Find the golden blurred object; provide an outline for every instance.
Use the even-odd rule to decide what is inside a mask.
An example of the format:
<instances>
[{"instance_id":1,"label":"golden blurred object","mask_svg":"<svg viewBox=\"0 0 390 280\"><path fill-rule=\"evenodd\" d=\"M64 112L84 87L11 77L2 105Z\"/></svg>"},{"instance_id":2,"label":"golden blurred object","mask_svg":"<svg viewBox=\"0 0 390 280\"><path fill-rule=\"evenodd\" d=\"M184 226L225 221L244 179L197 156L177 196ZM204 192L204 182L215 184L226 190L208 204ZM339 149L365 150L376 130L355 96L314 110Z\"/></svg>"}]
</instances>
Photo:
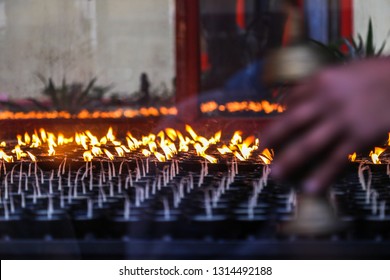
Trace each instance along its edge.
<instances>
[{"instance_id":1,"label":"golden blurred object","mask_svg":"<svg viewBox=\"0 0 390 280\"><path fill-rule=\"evenodd\" d=\"M310 236L326 235L335 232L340 231L343 227L340 221L336 217L336 215L329 202L324 197L318 196L302 195L298 200L296 218L282 227L282 232L286 234L290 234Z\"/></svg>"},{"instance_id":2,"label":"golden blurred object","mask_svg":"<svg viewBox=\"0 0 390 280\"><path fill-rule=\"evenodd\" d=\"M269 55L266 60L264 74L263 78L265 83L270 85L275 84L288 84L295 83L300 80L309 77L314 74L326 64L326 60L317 49L316 47L311 45L302 43L278 49L271 53Z\"/></svg>"}]
</instances>

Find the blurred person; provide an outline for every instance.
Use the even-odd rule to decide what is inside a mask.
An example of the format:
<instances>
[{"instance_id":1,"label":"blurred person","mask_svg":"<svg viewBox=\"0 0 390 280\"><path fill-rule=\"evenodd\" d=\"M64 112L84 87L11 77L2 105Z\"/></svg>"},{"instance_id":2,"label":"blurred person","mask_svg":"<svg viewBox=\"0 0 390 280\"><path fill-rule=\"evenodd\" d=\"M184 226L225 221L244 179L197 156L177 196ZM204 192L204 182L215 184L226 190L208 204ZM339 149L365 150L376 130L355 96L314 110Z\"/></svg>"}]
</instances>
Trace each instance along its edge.
<instances>
[{"instance_id":1,"label":"blurred person","mask_svg":"<svg viewBox=\"0 0 390 280\"><path fill-rule=\"evenodd\" d=\"M296 84L290 93L286 101L288 110L266 130L263 136L262 146L275 149L276 155L272 170L273 177L290 179L299 174L299 181L304 192L308 194L318 194L325 192L327 188L348 163L348 154L358 151L377 143L390 131L390 57L361 60L345 65L326 69Z\"/></svg>"},{"instance_id":2,"label":"blurred person","mask_svg":"<svg viewBox=\"0 0 390 280\"><path fill-rule=\"evenodd\" d=\"M144 105L149 105L150 101L150 82L147 74L145 73L141 73L140 78L140 84L139 91L142 95L138 103Z\"/></svg>"}]
</instances>

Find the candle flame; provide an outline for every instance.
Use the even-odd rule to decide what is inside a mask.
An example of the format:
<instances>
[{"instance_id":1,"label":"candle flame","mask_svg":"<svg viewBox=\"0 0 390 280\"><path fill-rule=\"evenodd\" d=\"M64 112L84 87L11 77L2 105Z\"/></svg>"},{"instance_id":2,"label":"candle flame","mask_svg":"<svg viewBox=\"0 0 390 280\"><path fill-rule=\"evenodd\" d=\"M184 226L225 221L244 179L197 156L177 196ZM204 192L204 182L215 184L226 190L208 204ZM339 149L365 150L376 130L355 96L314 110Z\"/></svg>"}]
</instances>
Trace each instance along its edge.
<instances>
[{"instance_id":1,"label":"candle flame","mask_svg":"<svg viewBox=\"0 0 390 280\"><path fill-rule=\"evenodd\" d=\"M262 151L262 152L259 156L263 162L267 165L271 164L272 160L273 160L274 154L273 150L270 150L267 148Z\"/></svg>"},{"instance_id":2,"label":"candle flame","mask_svg":"<svg viewBox=\"0 0 390 280\"><path fill-rule=\"evenodd\" d=\"M0 159L4 160L6 162L13 162L13 157L8 155L1 149L0 150Z\"/></svg>"},{"instance_id":3,"label":"candle flame","mask_svg":"<svg viewBox=\"0 0 390 280\"><path fill-rule=\"evenodd\" d=\"M110 160L113 160L114 159L114 155L106 149L104 149L104 152Z\"/></svg>"},{"instance_id":4,"label":"candle flame","mask_svg":"<svg viewBox=\"0 0 390 280\"><path fill-rule=\"evenodd\" d=\"M348 157L351 162L355 162L357 155L355 151L353 154L348 155Z\"/></svg>"},{"instance_id":5,"label":"candle flame","mask_svg":"<svg viewBox=\"0 0 390 280\"><path fill-rule=\"evenodd\" d=\"M375 146L374 151L371 151L369 155L370 156L373 163L376 164L381 164L381 162L379 158L379 157L385 150L384 148L376 147Z\"/></svg>"},{"instance_id":6,"label":"candle flame","mask_svg":"<svg viewBox=\"0 0 390 280\"><path fill-rule=\"evenodd\" d=\"M27 152L27 153L30 158L33 162L36 162L36 158L33 154L28 151Z\"/></svg>"},{"instance_id":7,"label":"candle flame","mask_svg":"<svg viewBox=\"0 0 390 280\"><path fill-rule=\"evenodd\" d=\"M91 161L96 157L104 156L113 161L116 156L125 157L140 153L146 157L153 157L157 161L163 162L174 159L182 152L194 153L212 163L227 159L235 158L241 161L254 159L265 164L271 164L274 156L273 151L268 149L256 152L259 147L260 139L251 136L244 137L242 131L235 131L230 139L226 137L221 142L222 134L221 130L208 135L202 135L189 125L185 125L185 130L181 131L169 127L156 133L152 133L137 137L127 132L123 142L117 139L113 127L109 128L104 136L98 136L89 130L76 132L72 135L65 136L63 132L53 133L42 128L29 134L28 132L16 135L16 140L12 147L8 142L0 141L0 161L11 162L15 160L26 160L37 161L35 154L53 156L67 155L71 153L82 154L85 161ZM381 157L386 148L375 147L369 156L371 161L375 164L387 163L385 157ZM358 161L357 155L354 153L348 156L350 161ZM388 145L390 140L390 132L389 136Z\"/></svg>"},{"instance_id":8,"label":"candle flame","mask_svg":"<svg viewBox=\"0 0 390 280\"><path fill-rule=\"evenodd\" d=\"M93 158L93 156L91 152L92 151L85 151L83 154L84 161L89 162L91 162Z\"/></svg>"},{"instance_id":9,"label":"candle flame","mask_svg":"<svg viewBox=\"0 0 390 280\"><path fill-rule=\"evenodd\" d=\"M115 149L119 157L123 157L125 155L124 150L120 147L115 147Z\"/></svg>"}]
</instances>

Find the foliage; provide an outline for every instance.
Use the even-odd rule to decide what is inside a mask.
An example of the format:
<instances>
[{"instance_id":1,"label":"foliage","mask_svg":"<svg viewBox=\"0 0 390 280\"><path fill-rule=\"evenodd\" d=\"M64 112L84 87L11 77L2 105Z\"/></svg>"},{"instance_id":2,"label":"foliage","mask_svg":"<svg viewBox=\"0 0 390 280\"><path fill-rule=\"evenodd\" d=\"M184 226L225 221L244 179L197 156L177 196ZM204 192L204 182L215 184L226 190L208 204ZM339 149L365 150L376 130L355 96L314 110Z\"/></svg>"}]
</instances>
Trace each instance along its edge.
<instances>
[{"instance_id":1,"label":"foliage","mask_svg":"<svg viewBox=\"0 0 390 280\"><path fill-rule=\"evenodd\" d=\"M80 83L75 83L67 84L65 77L60 86L55 85L52 78L46 79L41 75L37 73L37 77L41 80L44 85L42 92L42 94L50 98L50 103L48 106L45 102L32 98L28 98L40 111L66 111L73 114L77 113L84 109L91 110L96 109L103 104L102 100L105 94L112 89L112 85L106 86L96 86L96 77L90 80L86 86Z\"/></svg>"},{"instance_id":2,"label":"foliage","mask_svg":"<svg viewBox=\"0 0 390 280\"><path fill-rule=\"evenodd\" d=\"M372 23L371 18L369 21L367 34L365 41L359 33L357 40L353 38L342 38L339 42L326 45L322 43L315 40L310 40L315 44L321 47L324 52L329 55L335 60L339 62L346 62L359 59L382 56L384 48L386 44L386 41L384 41L379 49L377 49L374 43L374 35ZM347 51L345 52L342 51L342 46L346 45Z\"/></svg>"}]
</instances>

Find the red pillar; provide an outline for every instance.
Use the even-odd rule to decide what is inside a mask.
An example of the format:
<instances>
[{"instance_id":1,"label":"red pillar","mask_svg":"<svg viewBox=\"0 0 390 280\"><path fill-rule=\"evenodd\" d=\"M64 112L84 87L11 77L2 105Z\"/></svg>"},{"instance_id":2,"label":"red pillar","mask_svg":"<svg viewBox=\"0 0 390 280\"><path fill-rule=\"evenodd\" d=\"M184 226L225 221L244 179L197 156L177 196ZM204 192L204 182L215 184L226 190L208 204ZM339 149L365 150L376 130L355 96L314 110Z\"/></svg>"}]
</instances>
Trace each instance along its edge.
<instances>
[{"instance_id":1,"label":"red pillar","mask_svg":"<svg viewBox=\"0 0 390 280\"><path fill-rule=\"evenodd\" d=\"M198 99L200 75L200 55L199 32L199 0L176 0L176 103L178 111L178 118L185 122L191 122L199 117L199 110Z\"/></svg>"},{"instance_id":2,"label":"red pillar","mask_svg":"<svg viewBox=\"0 0 390 280\"><path fill-rule=\"evenodd\" d=\"M245 0L236 0L236 22L238 26L242 29L245 29L246 25L245 18Z\"/></svg>"},{"instance_id":3,"label":"red pillar","mask_svg":"<svg viewBox=\"0 0 390 280\"><path fill-rule=\"evenodd\" d=\"M353 0L340 0L340 18L341 16L340 23L340 33L341 37L347 38L351 38L353 34Z\"/></svg>"}]
</instances>

